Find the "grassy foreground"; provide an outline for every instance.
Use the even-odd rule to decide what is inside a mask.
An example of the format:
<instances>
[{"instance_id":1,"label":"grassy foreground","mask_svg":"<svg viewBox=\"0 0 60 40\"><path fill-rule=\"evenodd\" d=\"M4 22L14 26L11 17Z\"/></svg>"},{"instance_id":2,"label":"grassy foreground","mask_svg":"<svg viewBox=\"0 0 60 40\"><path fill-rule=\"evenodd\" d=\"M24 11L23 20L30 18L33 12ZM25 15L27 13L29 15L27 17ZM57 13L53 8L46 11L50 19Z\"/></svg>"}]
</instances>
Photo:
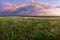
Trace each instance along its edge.
<instances>
[{"instance_id":1,"label":"grassy foreground","mask_svg":"<svg viewBox=\"0 0 60 40\"><path fill-rule=\"evenodd\" d=\"M60 40L60 19L44 19L42 18L43 19L38 19L26 18L28 19L22 18L1 18L0 21L0 40Z\"/></svg>"}]
</instances>

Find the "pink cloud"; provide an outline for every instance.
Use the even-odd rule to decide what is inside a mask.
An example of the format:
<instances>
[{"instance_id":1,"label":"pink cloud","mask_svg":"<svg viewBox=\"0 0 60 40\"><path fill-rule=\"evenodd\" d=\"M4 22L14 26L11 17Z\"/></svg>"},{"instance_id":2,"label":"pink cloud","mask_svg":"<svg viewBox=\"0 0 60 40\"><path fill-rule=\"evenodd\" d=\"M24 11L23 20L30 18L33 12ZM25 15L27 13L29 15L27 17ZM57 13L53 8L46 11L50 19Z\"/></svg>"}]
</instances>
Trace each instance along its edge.
<instances>
[{"instance_id":1,"label":"pink cloud","mask_svg":"<svg viewBox=\"0 0 60 40\"><path fill-rule=\"evenodd\" d=\"M15 6L16 8L16 4L8 3L10 2L4 2L6 3L2 3L4 4L2 8L3 12L5 10L11 11Z\"/></svg>"},{"instance_id":2,"label":"pink cloud","mask_svg":"<svg viewBox=\"0 0 60 40\"><path fill-rule=\"evenodd\" d=\"M52 8L52 6L45 4L47 3L41 2L40 5L41 6L46 9L48 9Z\"/></svg>"},{"instance_id":3,"label":"pink cloud","mask_svg":"<svg viewBox=\"0 0 60 40\"><path fill-rule=\"evenodd\" d=\"M11 10L13 9L17 6L21 4L14 4L9 2L5 2L2 4L4 4L2 8L0 8L0 11L5 11L5 10L9 11L13 11ZM51 8L51 7L43 3L38 4L44 8L48 9ZM22 4L23 4L23 3L22 2Z\"/></svg>"}]
</instances>

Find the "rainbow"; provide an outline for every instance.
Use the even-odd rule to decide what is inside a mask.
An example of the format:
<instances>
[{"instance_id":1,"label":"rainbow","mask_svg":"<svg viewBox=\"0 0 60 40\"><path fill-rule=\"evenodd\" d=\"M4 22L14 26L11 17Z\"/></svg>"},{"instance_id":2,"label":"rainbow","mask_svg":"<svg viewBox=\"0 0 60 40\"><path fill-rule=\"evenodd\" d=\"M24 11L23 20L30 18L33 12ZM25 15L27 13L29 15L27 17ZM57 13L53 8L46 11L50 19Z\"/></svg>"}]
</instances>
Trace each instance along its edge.
<instances>
[{"instance_id":1,"label":"rainbow","mask_svg":"<svg viewBox=\"0 0 60 40\"><path fill-rule=\"evenodd\" d=\"M24 3L20 4L13 8L12 11L13 11L20 7L26 6L33 5L38 8L42 9L45 13L48 13L48 9L44 8L43 6L39 6L41 5L37 3Z\"/></svg>"}]
</instances>

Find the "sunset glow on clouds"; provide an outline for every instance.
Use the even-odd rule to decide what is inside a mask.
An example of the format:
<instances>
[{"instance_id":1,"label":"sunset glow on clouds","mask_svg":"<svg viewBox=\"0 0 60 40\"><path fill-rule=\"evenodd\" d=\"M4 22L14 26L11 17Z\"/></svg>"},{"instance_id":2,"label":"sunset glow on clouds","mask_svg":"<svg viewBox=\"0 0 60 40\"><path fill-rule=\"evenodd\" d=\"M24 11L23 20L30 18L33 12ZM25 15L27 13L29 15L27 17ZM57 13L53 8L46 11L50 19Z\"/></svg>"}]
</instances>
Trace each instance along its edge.
<instances>
[{"instance_id":1,"label":"sunset glow on clouds","mask_svg":"<svg viewBox=\"0 0 60 40\"><path fill-rule=\"evenodd\" d=\"M52 16L60 16L60 8L51 8L53 9L49 9L49 14Z\"/></svg>"},{"instance_id":2,"label":"sunset glow on clouds","mask_svg":"<svg viewBox=\"0 0 60 40\"><path fill-rule=\"evenodd\" d=\"M2 4L4 4L4 6L2 8L3 12L5 10L11 11L16 5L17 4L8 3L10 2L6 2Z\"/></svg>"},{"instance_id":3,"label":"sunset glow on clouds","mask_svg":"<svg viewBox=\"0 0 60 40\"><path fill-rule=\"evenodd\" d=\"M41 12L43 13L37 12L38 17L39 16L60 16L60 3L59 5L60 1L60 0L48 0L50 1L46 0L36 0L34 1L39 4L36 5L40 4L41 5L37 6L37 8L41 8L44 12L45 13ZM17 9L18 8L26 6L27 2L31 2L31 0L25 0L27 1L23 0L1 0L0 3L0 13L6 11L11 12ZM21 12L24 14L24 12L27 13L29 13L29 11L26 12L24 11ZM22 6L23 4L24 6ZM24 5L24 4L25 4L26 5ZM58 4L58 5L57 6L57 4Z\"/></svg>"},{"instance_id":4,"label":"sunset glow on clouds","mask_svg":"<svg viewBox=\"0 0 60 40\"><path fill-rule=\"evenodd\" d=\"M13 4L8 2L4 2L3 5L3 6L0 10L2 9L2 11L6 10L10 11L19 6L21 5L19 4ZM49 6L45 6L47 5L41 3L40 6L44 7L45 8L49 8ZM26 3L23 4L23 3L20 4L25 6L24 4ZM38 4L37 3L37 5L38 5Z\"/></svg>"}]
</instances>

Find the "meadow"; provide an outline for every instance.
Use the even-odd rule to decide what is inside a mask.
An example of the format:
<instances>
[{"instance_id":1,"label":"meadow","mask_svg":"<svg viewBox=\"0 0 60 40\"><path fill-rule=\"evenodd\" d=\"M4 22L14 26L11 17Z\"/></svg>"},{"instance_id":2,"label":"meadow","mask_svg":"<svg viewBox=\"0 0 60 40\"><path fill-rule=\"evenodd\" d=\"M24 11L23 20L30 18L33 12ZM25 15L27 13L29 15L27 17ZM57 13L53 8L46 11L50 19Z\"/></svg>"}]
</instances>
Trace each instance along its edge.
<instances>
[{"instance_id":1,"label":"meadow","mask_svg":"<svg viewBox=\"0 0 60 40\"><path fill-rule=\"evenodd\" d=\"M47 18L22 18L18 17L20 18L16 18L12 17L14 18L0 18L0 40L60 40L60 18L49 18L51 19Z\"/></svg>"}]
</instances>

